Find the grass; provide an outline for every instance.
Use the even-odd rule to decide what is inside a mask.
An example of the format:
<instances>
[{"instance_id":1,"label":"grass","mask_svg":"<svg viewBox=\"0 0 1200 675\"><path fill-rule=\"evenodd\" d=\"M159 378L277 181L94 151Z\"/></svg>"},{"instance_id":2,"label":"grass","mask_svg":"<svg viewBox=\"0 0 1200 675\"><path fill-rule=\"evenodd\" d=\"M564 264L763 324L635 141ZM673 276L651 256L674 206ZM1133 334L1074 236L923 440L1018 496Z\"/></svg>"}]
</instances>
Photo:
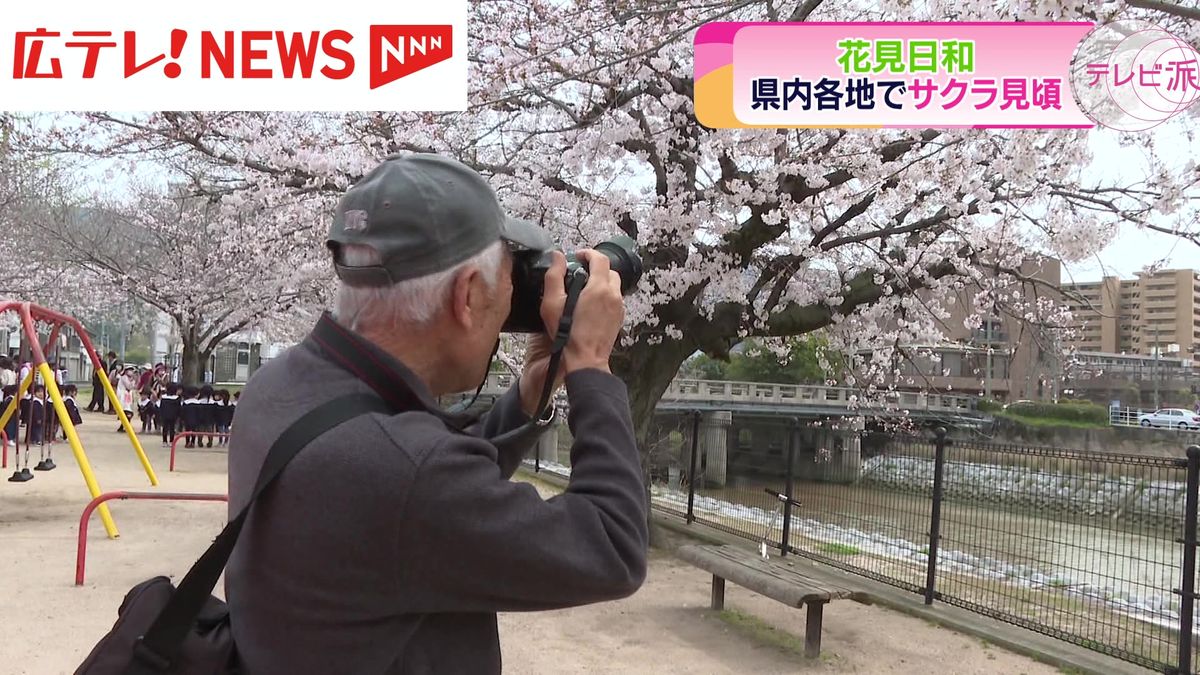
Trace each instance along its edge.
<instances>
[{"instance_id":1,"label":"grass","mask_svg":"<svg viewBox=\"0 0 1200 675\"><path fill-rule=\"evenodd\" d=\"M1055 418L1021 416L1006 412L995 412L995 416L1002 417L1016 421L1031 427L1044 428L1057 427L1083 429L1099 429L1108 428L1110 424L1104 423L1074 420L1066 420Z\"/></svg>"},{"instance_id":2,"label":"grass","mask_svg":"<svg viewBox=\"0 0 1200 675\"><path fill-rule=\"evenodd\" d=\"M750 639L773 647L789 654L803 657L805 650L805 644L803 639L776 628L756 617L731 609L725 609L718 613L718 618L722 621ZM836 656L824 650L819 658L823 661L835 661Z\"/></svg>"},{"instance_id":3,"label":"grass","mask_svg":"<svg viewBox=\"0 0 1200 675\"><path fill-rule=\"evenodd\" d=\"M862 552L857 548L851 545L836 543L823 543L818 548L821 552L840 555L857 555Z\"/></svg>"}]
</instances>

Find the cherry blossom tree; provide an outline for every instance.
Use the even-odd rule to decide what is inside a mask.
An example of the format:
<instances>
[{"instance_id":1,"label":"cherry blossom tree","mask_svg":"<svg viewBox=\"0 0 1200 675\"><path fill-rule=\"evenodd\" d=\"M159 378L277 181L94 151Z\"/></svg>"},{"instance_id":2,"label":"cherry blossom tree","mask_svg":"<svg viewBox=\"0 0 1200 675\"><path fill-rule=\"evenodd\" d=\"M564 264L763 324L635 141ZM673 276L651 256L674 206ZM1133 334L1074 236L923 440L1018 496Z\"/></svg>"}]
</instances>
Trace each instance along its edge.
<instances>
[{"instance_id":1,"label":"cherry blossom tree","mask_svg":"<svg viewBox=\"0 0 1200 675\"><path fill-rule=\"evenodd\" d=\"M1163 0L1084 2L1068 0L927 0L916 3L740 1L491 0L472 3L470 110L464 113L361 112L342 114L159 112L141 115L90 114L62 117L48 130L26 138L40 148L127 163L153 161L187 180L194 193L264 211L284 208L295 217L252 221L252 239L284 237L297 243L287 265L270 265L267 273L288 275L319 257L328 208L344 188L389 153L434 151L453 155L488 175L510 212L545 224L567 248L586 247L620 231L637 239L648 268L639 293L629 299L627 332L613 366L627 381L640 434L646 431L656 403L683 361L698 350L720 359L747 337L784 347L786 338L821 330L836 350L855 356L847 366L867 387L888 382L906 345L936 343L947 331L953 301L970 303L970 323L999 312L1039 325L1050 334L1066 325L1066 314L1042 283L1021 271L1031 253L1071 262L1099 252L1121 222L1196 237L1193 203L1199 173L1171 165L1146 135L1125 139L1145 145L1151 172L1128 185L1094 183L1083 176L1091 158L1087 131L873 130L712 130L699 125L693 113L692 35L708 21L1051 20L1142 18L1165 23L1185 40L1200 37L1191 9ZM211 262L237 265L224 246Z\"/></svg>"},{"instance_id":2,"label":"cherry blossom tree","mask_svg":"<svg viewBox=\"0 0 1200 675\"><path fill-rule=\"evenodd\" d=\"M14 141L17 126L26 121L0 112L0 247L0 297L37 303L80 317L100 303L111 301L116 297L110 290L99 285L99 280L58 257L44 254L42 224L63 214L70 200L75 178L56 161L30 153ZM0 318L0 325L6 328L16 328L15 315Z\"/></svg>"},{"instance_id":3,"label":"cherry blossom tree","mask_svg":"<svg viewBox=\"0 0 1200 675\"><path fill-rule=\"evenodd\" d=\"M188 187L177 184L165 192L157 187L138 186L132 196L117 200L90 199L40 224L39 250L116 292L140 301L171 318L182 342L182 382L192 385L201 381L208 360L221 341L246 328L271 326L271 321L317 304L328 283L323 265L305 262L293 252L308 250L308 227L296 228L287 224L293 213L286 208L274 210L235 199L210 199L190 196ZM303 206L302 199L291 206Z\"/></svg>"}]
</instances>

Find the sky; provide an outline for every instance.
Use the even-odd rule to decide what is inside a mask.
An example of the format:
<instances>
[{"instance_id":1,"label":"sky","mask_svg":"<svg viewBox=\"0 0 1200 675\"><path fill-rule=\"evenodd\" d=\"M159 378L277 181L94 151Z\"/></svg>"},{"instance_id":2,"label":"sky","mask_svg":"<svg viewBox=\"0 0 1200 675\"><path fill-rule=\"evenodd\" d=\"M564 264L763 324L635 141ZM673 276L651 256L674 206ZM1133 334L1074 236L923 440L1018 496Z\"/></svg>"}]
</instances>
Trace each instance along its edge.
<instances>
[{"instance_id":1,"label":"sky","mask_svg":"<svg viewBox=\"0 0 1200 675\"><path fill-rule=\"evenodd\" d=\"M1098 281L1104 276L1133 277L1136 272L1150 264L1162 261L1164 268L1187 268L1200 270L1200 246L1169 235L1141 229L1131 225L1123 225L1115 239L1094 258L1063 266L1063 281ZM1093 165L1088 168L1087 178L1122 183L1134 182L1146 176L1146 165L1141 147L1134 146L1121 148L1117 142L1117 134L1106 130L1092 130L1089 141L1094 157ZM1181 167L1189 158L1200 162L1200 142L1190 144L1179 128L1184 124L1196 124L1200 117L1194 114L1181 116L1159 130L1144 132L1148 141L1156 142L1164 159ZM1200 231L1200 223L1193 223L1191 231Z\"/></svg>"}]
</instances>

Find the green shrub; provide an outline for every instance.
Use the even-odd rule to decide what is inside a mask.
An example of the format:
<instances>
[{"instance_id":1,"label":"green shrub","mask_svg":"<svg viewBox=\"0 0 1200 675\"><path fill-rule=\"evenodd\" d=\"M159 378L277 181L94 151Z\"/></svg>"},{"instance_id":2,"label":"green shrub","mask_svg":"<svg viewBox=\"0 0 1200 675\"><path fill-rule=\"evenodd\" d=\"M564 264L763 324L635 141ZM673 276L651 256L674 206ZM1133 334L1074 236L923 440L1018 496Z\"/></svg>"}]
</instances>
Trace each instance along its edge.
<instances>
[{"instance_id":1,"label":"green shrub","mask_svg":"<svg viewBox=\"0 0 1200 675\"><path fill-rule=\"evenodd\" d=\"M1024 402L1012 404L1005 410L1008 414L1018 417L1027 417L1102 424L1108 423L1109 417L1109 412L1107 408L1101 405L1086 401L1065 401L1058 403Z\"/></svg>"},{"instance_id":2,"label":"green shrub","mask_svg":"<svg viewBox=\"0 0 1200 675\"><path fill-rule=\"evenodd\" d=\"M999 411L1003 410L1003 404L993 399L981 399L977 404L977 408L980 412L989 413L999 412Z\"/></svg>"}]
</instances>

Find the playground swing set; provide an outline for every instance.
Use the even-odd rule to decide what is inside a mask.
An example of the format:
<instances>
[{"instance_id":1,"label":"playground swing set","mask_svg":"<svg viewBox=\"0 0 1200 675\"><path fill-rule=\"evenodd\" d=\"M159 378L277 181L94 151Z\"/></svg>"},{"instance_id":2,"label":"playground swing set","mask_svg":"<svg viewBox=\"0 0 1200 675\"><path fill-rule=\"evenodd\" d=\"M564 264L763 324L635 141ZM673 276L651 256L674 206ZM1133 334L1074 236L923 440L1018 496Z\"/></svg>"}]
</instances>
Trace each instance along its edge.
<instances>
[{"instance_id":1,"label":"playground swing set","mask_svg":"<svg viewBox=\"0 0 1200 675\"><path fill-rule=\"evenodd\" d=\"M25 482L33 479L34 475L29 470L29 457L34 435L38 438L40 462L34 467L34 471L48 471L57 468L52 456L53 446L48 449L46 441L49 437L52 443L57 431L56 417L46 413L47 397L43 388L40 396L17 400L19 415L27 420L24 437L25 446L23 468L22 463L20 434L17 434L15 455L16 469L8 482ZM7 467L7 448L5 448L4 467ZM40 408L34 409L35 403ZM7 434L4 441L7 445ZM41 411L40 417L37 412Z\"/></svg>"},{"instance_id":2,"label":"playground swing set","mask_svg":"<svg viewBox=\"0 0 1200 675\"><path fill-rule=\"evenodd\" d=\"M158 486L158 479L134 430L121 405L87 333L77 319L28 302L0 301L0 313L17 312L32 354L32 367L20 383L16 395L0 415L0 429L4 429L13 415L18 413L19 406L38 375L46 390L40 397L45 423L48 427L51 416L46 405L48 401L52 406L93 500L100 497L102 493L71 418L53 372L49 367L45 354L50 352L64 326L73 329L83 346L115 411L152 486ZM29 460L33 415L29 415L25 435L25 454L22 468L19 438L16 455L16 470L8 481L18 483L30 481L34 476L29 469ZM40 462L33 470L47 471L55 468L51 452L46 449L47 434L42 432L40 442ZM98 511L107 534L111 539L120 536L105 503L98 503ZM35 325L39 322L52 326L44 349L39 341ZM7 438L4 438L4 468L7 468ZM33 399L29 399L32 410Z\"/></svg>"}]
</instances>

